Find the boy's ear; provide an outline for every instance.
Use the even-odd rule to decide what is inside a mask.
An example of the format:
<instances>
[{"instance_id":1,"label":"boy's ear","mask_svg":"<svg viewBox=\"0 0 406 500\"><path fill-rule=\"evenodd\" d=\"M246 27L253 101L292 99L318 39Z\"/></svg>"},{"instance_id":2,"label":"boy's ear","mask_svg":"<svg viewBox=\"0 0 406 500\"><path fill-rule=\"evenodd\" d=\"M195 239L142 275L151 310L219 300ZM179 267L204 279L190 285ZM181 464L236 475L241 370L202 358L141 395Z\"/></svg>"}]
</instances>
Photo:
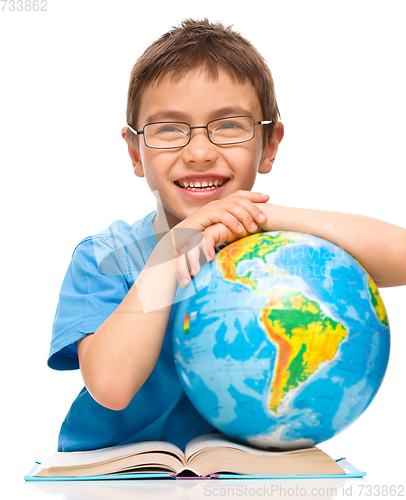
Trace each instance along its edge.
<instances>
[{"instance_id":1,"label":"boy's ear","mask_svg":"<svg viewBox=\"0 0 406 500\"><path fill-rule=\"evenodd\" d=\"M130 140L131 139L127 136L128 128L124 126L121 131L121 135L127 144L129 153L133 166L134 174L139 177L144 177L144 171L141 158L139 149L137 144L134 144L134 141Z\"/></svg>"},{"instance_id":2,"label":"boy's ear","mask_svg":"<svg viewBox=\"0 0 406 500\"><path fill-rule=\"evenodd\" d=\"M261 162L258 169L258 173L269 173L272 169L273 165L278 149L279 144L282 140L284 136L284 125L280 122L276 122L271 138L266 148Z\"/></svg>"}]
</instances>

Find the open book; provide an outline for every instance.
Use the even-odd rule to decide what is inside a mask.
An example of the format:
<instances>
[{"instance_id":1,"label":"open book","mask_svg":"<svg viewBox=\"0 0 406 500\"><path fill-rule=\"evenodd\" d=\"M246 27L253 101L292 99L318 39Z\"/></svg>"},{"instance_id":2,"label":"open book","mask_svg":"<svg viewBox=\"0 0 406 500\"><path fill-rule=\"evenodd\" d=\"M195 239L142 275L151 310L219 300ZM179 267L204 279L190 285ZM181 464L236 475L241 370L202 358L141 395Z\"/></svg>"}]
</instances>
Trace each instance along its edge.
<instances>
[{"instance_id":1,"label":"open book","mask_svg":"<svg viewBox=\"0 0 406 500\"><path fill-rule=\"evenodd\" d=\"M176 446L170 443L161 441L148 441L84 452L56 452L32 473L33 478L74 477L143 473L166 473L173 475L207 477L222 473L232 473L244 475L271 476L345 475L346 473L331 457L316 447L287 451L266 451L239 444L219 433L211 433L194 439L188 443L184 453Z\"/></svg>"}]
</instances>

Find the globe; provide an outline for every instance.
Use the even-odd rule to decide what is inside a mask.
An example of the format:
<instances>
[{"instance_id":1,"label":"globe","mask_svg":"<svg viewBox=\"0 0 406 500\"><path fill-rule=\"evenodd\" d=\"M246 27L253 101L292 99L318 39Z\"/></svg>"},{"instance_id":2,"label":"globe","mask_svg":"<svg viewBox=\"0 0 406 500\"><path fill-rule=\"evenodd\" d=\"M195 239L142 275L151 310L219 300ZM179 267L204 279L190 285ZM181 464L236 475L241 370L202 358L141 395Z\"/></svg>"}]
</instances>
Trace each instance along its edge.
<instances>
[{"instance_id":1,"label":"globe","mask_svg":"<svg viewBox=\"0 0 406 500\"><path fill-rule=\"evenodd\" d=\"M311 447L332 437L355 421L370 404L382 383L389 359L390 334L387 314L376 284L358 262L345 251L328 241L311 235L291 232L269 232L248 236L227 246L217 253L215 260L205 265L181 295L174 307L173 351L178 375L188 397L200 414L219 431L242 443L261 448L293 449Z\"/></svg>"}]
</instances>

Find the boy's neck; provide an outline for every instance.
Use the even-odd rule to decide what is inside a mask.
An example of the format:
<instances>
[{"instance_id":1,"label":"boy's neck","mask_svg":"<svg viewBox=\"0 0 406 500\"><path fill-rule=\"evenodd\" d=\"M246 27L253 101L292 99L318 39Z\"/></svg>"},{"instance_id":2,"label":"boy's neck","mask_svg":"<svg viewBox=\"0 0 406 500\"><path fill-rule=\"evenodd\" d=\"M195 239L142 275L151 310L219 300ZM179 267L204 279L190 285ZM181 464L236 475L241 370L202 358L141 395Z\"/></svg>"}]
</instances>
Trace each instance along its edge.
<instances>
[{"instance_id":1,"label":"boy's neck","mask_svg":"<svg viewBox=\"0 0 406 500\"><path fill-rule=\"evenodd\" d=\"M172 214L166 210L164 208L161 203L157 202L157 212L155 217L152 223L155 234L158 240L160 240L176 225L181 221Z\"/></svg>"}]
</instances>

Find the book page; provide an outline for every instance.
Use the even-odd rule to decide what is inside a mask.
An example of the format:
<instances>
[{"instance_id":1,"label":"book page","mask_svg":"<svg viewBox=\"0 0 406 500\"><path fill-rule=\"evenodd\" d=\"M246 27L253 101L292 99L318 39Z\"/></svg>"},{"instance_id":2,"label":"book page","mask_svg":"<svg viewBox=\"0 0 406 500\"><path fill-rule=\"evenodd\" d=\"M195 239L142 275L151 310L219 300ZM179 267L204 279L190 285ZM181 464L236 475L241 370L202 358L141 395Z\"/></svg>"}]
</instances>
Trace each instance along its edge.
<instances>
[{"instance_id":1,"label":"book page","mask_svg":"<svg viewBox=\"0 0 406 500\"><path fill-rule=\"evenodd\" d=\"M121 457L155 451L171 452L180 457L183 463L184 454L177 446L171 443L163 441L144 441L141 442L89 451L79 452L56 452L43 462L40 467L36 470L36 474L45 468L56 467L80 466L113 461Z\"/></svg>"},{"instance_id":2,"label":"book page","mask_svg":"<svg viewBox=\"0 0 406 500\"><path fill-rule=\"evenodd\" d=\"M256 455L277 456L298 453L305 450L309 450L309 448L302 449L297 449L289 451L278 451L274 452L260 449L238 443L220 433L209 433L195 438L188 443L185 450L185 456L187 461L195 453L206 447L226 447L233 448L248 452Z\"/></svg>"}]
</instances>

